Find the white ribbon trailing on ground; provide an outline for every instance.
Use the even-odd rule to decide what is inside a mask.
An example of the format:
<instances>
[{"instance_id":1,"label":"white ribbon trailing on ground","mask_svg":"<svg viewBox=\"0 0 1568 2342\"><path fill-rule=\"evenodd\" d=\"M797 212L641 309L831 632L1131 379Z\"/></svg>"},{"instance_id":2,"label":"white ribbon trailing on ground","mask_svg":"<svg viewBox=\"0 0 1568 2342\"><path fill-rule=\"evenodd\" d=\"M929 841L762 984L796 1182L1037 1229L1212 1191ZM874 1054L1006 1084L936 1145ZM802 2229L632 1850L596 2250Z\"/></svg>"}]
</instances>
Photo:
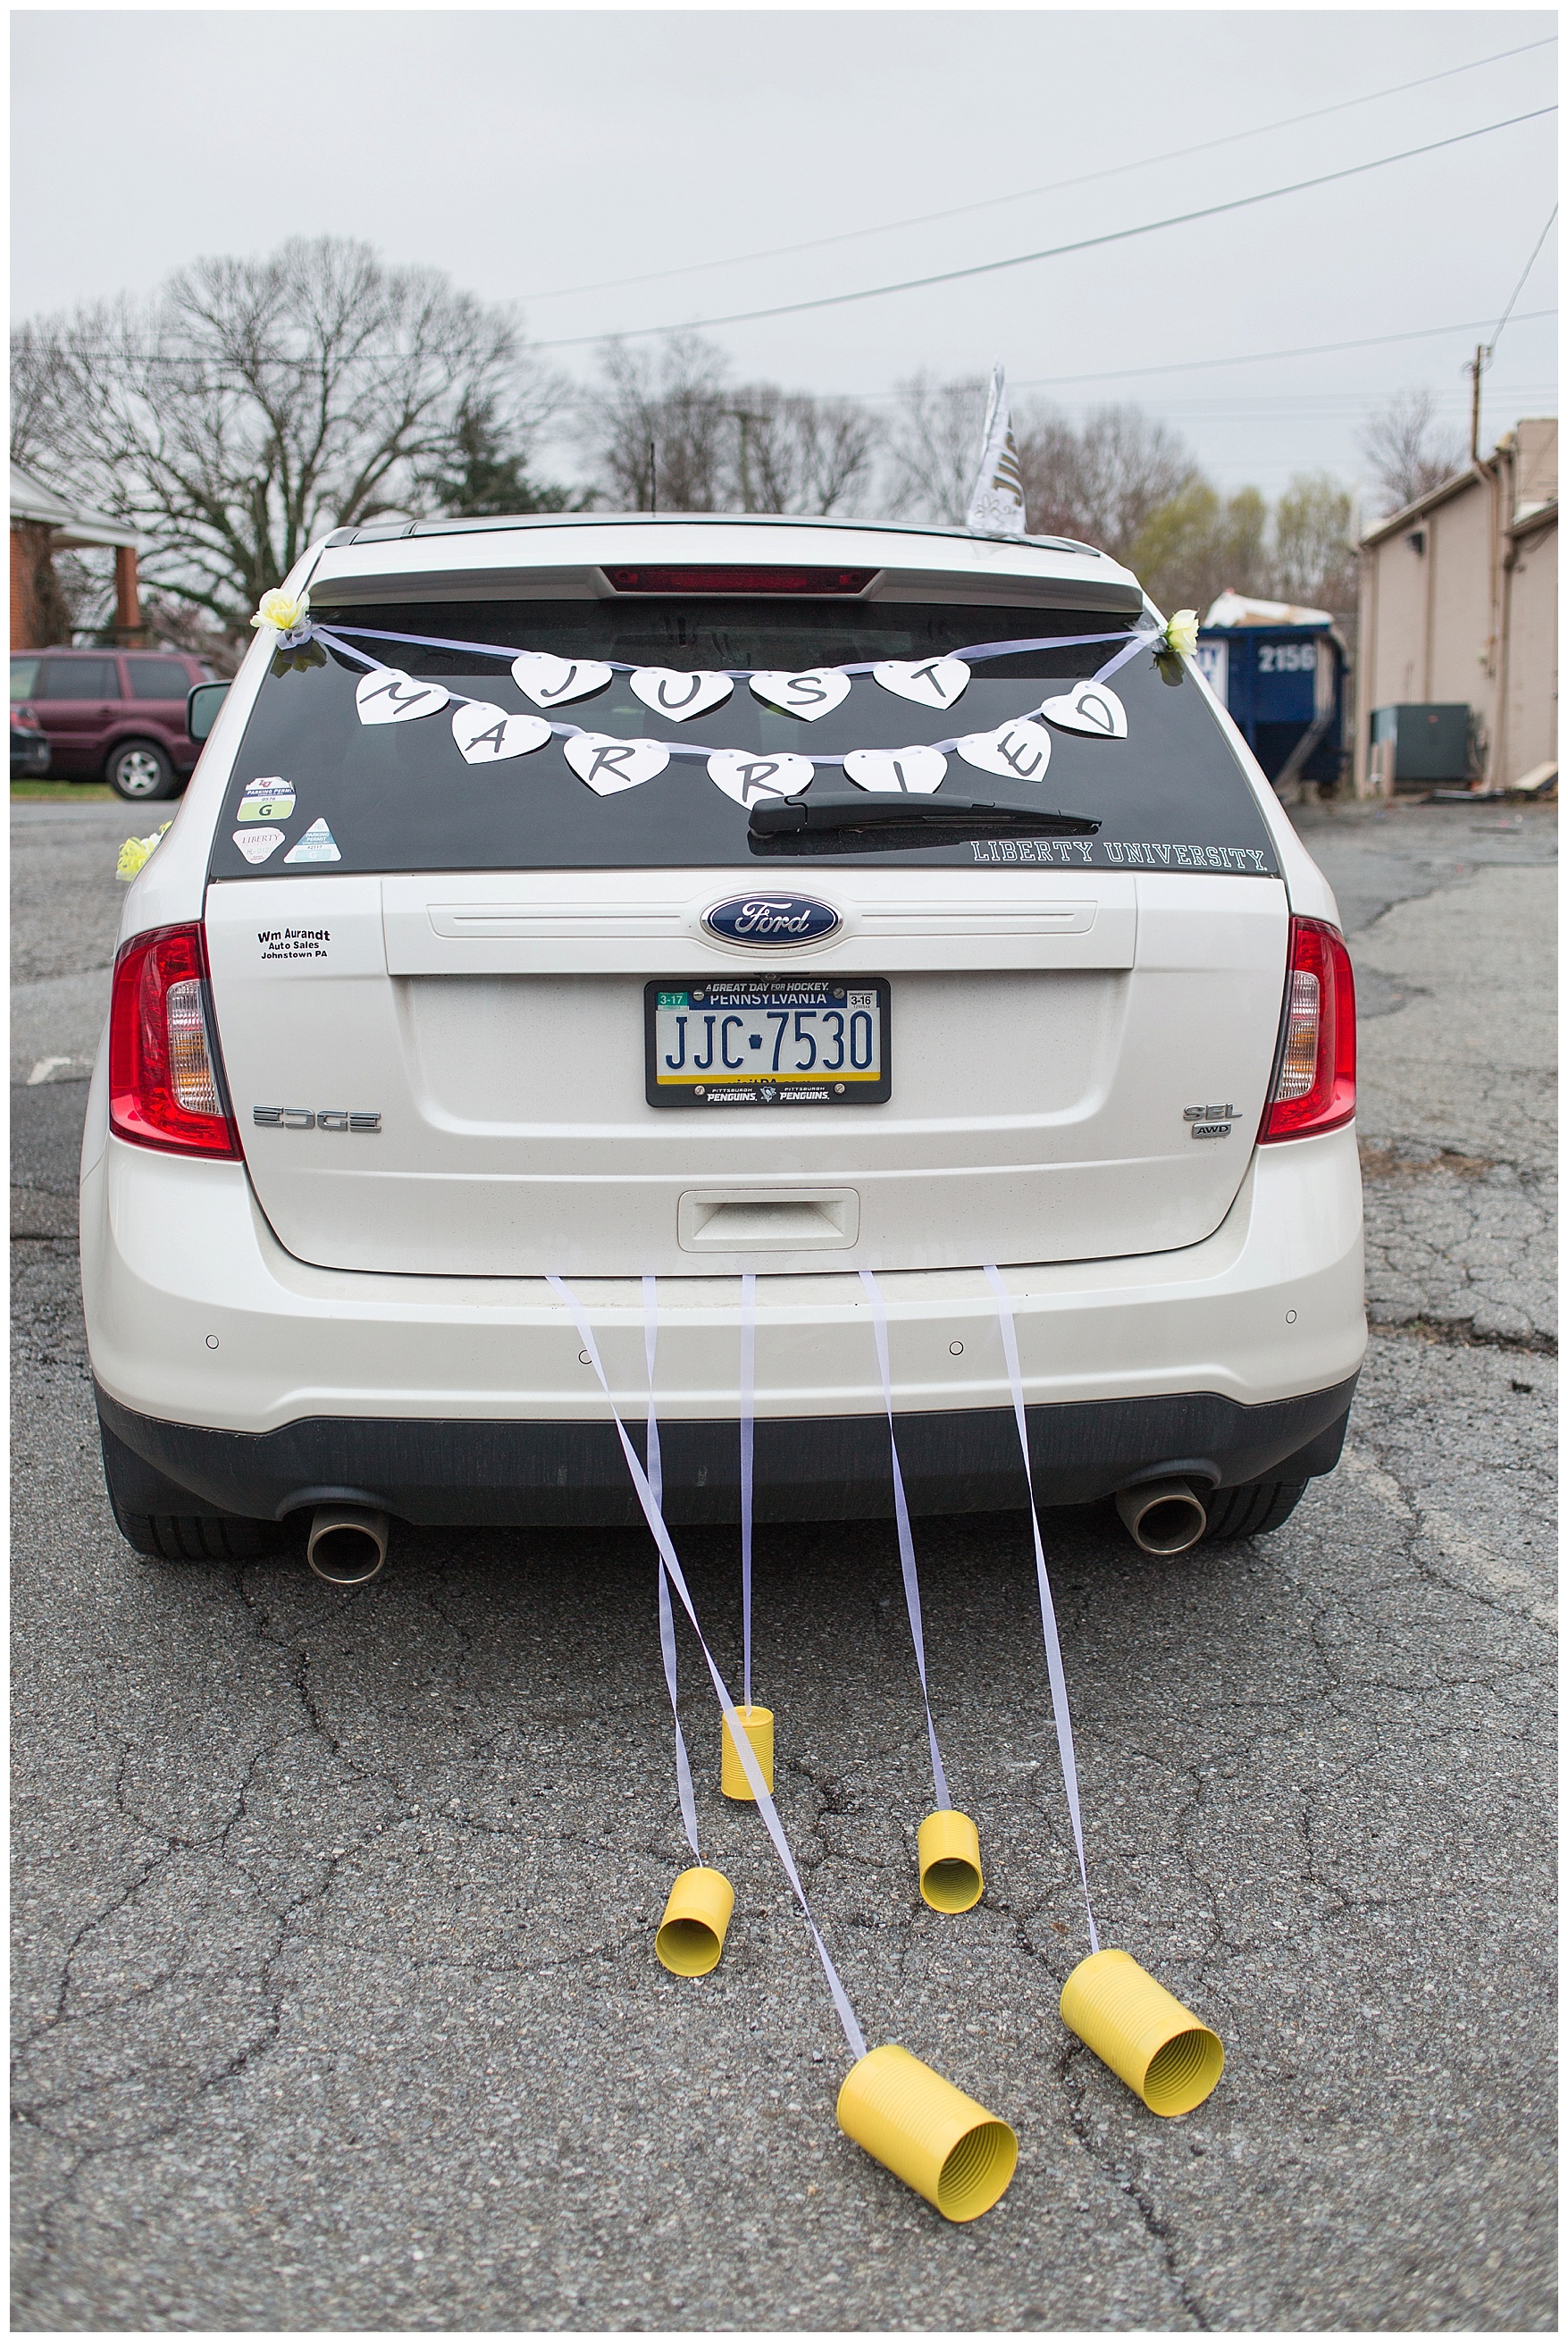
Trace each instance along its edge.
<instances>
[{"instance_id":1,"label":"white ribbon trailing on ground","mask_svg":"<svg viewBox=\"0 0 1568 2342\"><path fill-rule=\"evenodd\" d=\"M1092 1954L1101 1948L1088 1885L1076 1765L1065 1676L1033 1480L1021 1368L1011 1301L997 1266L987 1263L984 1271L997 1300L998 1316L1028 1492L1041 1613L1059 1756L1080 1872Z\"/></svg>"},{"instance_id":2,"label":"white ribbon trailing on ground","mask_svg":"<svg viewBox=\"0 0 1568 2342\"><path fill-rule=\"evenodd\" d=\"M864 2036L815 1921L779 1817L753 1749L701 1628L685 1580L648 1476L637 1456L606 1379L593 1329L574 1294L560 1276L551 1274L546 1282L569 1312L608 1405L638 1499L661 1561L662 1572L674 1588L695 1634L752 1794L810 1930L847 2042L856 2061L867 2055Z\"/></svg>"},{"instance_id":3,"label":"white ribbon trailing on ground","mask_svg":"<svg viewBox=\"0 0 1568 2342\"><path fill-rule=\"evenodd\" d=\"M953 1809L929 1698L918 1576L895 1432L885 1308L872 1271L863 1268L859 1275L872 1303L874 1334L889 1428L895 1525L908 1616L924 1707L937 1810Z\"/></svg>"},{"instance_id":4,"label":"white ribbon trailing on ground","mask_svg":"<svg viewBox=\"0 0 1568 2342\"><path fill-rule=\"evenodd\" d=\"M741 1536L744 1626L744 1702L749 1712L752 1703L753 1532L754 1479L755 1274L745 1273L741 1281L740 1473Z\"/></svg>"},{"instance_id":5,"label":"white ribbon trailing on ground","mask_svg":"<svg viewBox=\"0 0 1568 2342\"><path fill-rule=\"evenodd\" d=\"M665 1678L672 1707L678 1794L684 1826L694 1861L702 1863L691 1769L678 1710L678 1665L673 1613L665 1573L661 1562L657 1574L660 1642ZM657 1336L656 1278L645 1276L643 1280L644 1316L644 1340L648 1389L646 1422L647 1476L654 1504L662 1513L663 1495L662 1458L656 1411L655 1385Z\"/></svg>"}]
</instances>

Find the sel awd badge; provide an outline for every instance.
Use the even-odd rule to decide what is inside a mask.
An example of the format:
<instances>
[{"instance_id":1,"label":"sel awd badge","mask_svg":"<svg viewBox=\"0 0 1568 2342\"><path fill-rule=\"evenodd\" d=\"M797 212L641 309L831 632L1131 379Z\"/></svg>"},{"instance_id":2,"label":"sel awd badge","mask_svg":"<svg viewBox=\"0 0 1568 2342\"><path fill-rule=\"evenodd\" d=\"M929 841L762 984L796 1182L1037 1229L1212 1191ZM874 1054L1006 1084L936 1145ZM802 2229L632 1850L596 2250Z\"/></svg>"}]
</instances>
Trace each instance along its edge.
<instances>
[{"instance_id":1,"label":"sel awd badge","mask_svg":"<svg viewBox=\"0 0 1568 2342\"><path fill-rule=\"evenodd\" d=\"M702 925L716 939L734 945L788 946L823 940L835 933L842 925L841 916L828 905L815 899L785 895L759 893L726 899L714 905L703 915Z\"/></svg>"}]
</instances>

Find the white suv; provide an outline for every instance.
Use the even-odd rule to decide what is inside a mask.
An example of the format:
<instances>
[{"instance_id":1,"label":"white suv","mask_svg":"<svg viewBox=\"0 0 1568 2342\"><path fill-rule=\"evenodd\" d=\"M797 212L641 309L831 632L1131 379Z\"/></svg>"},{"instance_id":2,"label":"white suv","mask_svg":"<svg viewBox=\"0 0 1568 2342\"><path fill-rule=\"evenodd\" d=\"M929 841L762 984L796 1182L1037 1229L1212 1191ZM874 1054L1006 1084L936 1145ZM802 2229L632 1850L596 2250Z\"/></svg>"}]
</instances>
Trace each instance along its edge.
<instances>
[{"instance_id":1,"label":"white suv","mask_svg":"<svg viewBox=\"0 0 1568 2342\"><path fill-rule=\"evenodd\" d=\"M82 1268L108 1486L119 1527L139 1551L195 1558L259 1552L296 1516L449 1524L627 1524L640 1516L602 1393L551 1274L566 1277L592 1323L623 1414L644 1414L644 1278L655 1277L666 1513L674 1523L737 1518L743 1278L754 1295L756 1516L777 1520L889 1513L889 1437L864 1267L880 1282L911 1507L933 1513L1021 1506L1024 1488L989 1264L1001 1267L1019 1334L1036 1495L1048 1506L1117 1500L1149 1550L1273 1528L1338 1455L1364 1344L1351 975L1331 893L1195 666L1153 646L1160 621L1126 570L1083 545L834 522L555 515L342 530L304 556L285 587L311 603L297 636L257 636L167 836L130 889L82 1154Z\"/></svg>"}]
</instances>

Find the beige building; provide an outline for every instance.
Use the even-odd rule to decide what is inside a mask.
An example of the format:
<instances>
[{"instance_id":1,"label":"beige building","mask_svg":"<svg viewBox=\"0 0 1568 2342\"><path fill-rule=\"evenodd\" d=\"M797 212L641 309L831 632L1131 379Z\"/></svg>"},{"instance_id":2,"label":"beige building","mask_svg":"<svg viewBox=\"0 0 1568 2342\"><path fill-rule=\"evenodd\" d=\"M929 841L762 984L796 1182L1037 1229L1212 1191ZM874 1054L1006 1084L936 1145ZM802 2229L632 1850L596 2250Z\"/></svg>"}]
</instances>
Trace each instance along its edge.
<instances>
[{"instance_id":1,"label":"beige building","mask_svg":"<svg viewBox=\"0 0 1568 2342\"><path fill-rule=\"evenodd\" d=\"M1355 763L1356 794L1373 795L1391 785L1394 707L1462 703L1471 710L1469 776L1489 792L1543 783L1554 772L1557 756L1557 421L1553 417L1525 419L1502 439L1492 455L1376 525L1362 540Z\"/></svg>"}]
</instances>

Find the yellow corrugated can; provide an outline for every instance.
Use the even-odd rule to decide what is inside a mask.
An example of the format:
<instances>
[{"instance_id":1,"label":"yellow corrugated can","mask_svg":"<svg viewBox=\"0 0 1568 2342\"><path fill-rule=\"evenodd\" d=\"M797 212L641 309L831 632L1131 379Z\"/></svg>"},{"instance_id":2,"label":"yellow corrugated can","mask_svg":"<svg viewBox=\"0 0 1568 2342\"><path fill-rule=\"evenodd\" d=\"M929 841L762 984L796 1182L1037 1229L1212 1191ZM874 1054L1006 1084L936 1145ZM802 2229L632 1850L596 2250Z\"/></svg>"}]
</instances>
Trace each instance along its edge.
<instances>
[{"instance_id":1,"label":"yellow corrugated can","mask_svg":"<svg viewBox=\"0 0 1568 2342\"><path fill-rule=\"evenodd\" d=\"M916 1836L920 1893L930 1907L952 1915L973 1908L984 1891L977 1828L971 1817L955 1809L939 1809L924 1819Z\"/></svg>"},{"instance_id":2,"label":"yellow corrugated can","mask_svg":"<svg viewBox=\"0 0 1568 2342\"><path fill-rule=\"evenodd\" d=\"M872 2050L855 2064L841 2087L835 2112L842 2130L954 2222L968 2221L989 2210L1005 2192L1017 2165L1017 2137L1011 2127L898 2045L887 2044Z\"/></svg>"},{"instance_id":3,"label":"yellow corrugated can","mask_svg":"<svg viewBox=\"0 0 1568 2342\"><path fill-rule=\"evenodd\" d=\"M706 1866L695 1866L682 1872L674 1883L655 1940L656 1957L674 1975L693 1977L709 1973L719 1962L734 1901L733 1887L724 1875Z\"/></svg>"},{"instance_id":4,"label":"yellow corrugated can","mask_svg":"<svg viewBox=\"0 0 1568 2342\"><path fill-rule=\"evenodd\" d=\"M768 1795L774 1794L774 1713L760 1706L740 1706L734 1711L757 1761ZM721 1791L726 1797L738 1801L755 1802L733 1737L727 1715L722 1720L721 1761Z\"/></svg>"},{"instance_id":5,"label":"yellow corrugated can","mask_svg":"<svg viewBox=\"0 0 1568 2342\"><path fill-rule=\"evenodd\" d=\"M1220 2038L1123 1950L1106 1947L1084 1959L1069 1974L1059 2003L1064 2022L1157 2114L1170 2117L1189 2112L1210 2096L1221 2077L1225 2057Z\"/></svg>"}]
</instances>

